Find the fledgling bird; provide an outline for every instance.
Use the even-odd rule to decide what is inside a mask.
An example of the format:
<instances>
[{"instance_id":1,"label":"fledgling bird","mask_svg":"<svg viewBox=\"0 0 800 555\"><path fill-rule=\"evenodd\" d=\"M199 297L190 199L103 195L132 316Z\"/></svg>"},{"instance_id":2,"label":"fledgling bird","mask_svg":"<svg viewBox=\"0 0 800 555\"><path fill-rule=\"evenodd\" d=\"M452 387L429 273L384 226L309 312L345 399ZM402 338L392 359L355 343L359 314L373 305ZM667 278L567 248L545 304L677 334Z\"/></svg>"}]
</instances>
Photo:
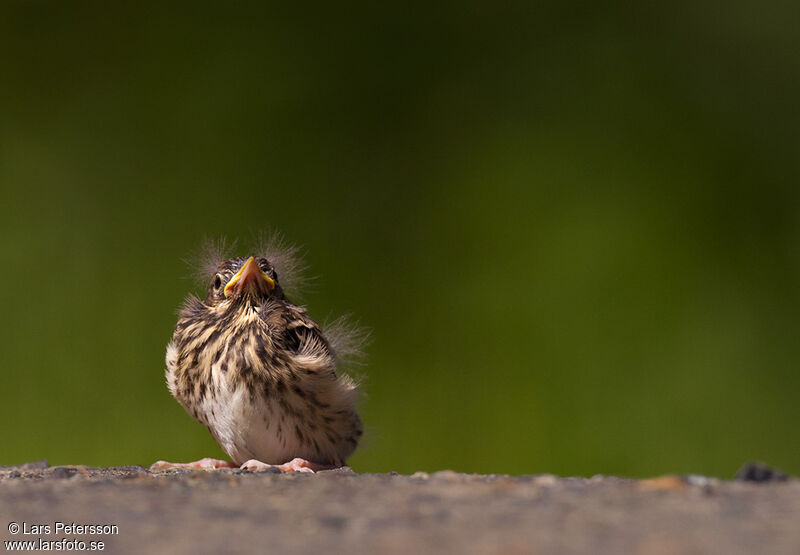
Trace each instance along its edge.
<instances>
[{"instance_id":1,"label":"fledgling bird","mask_svg":"<svg viewBox=\"0 0 800 555\"><path fill-rule=\"evenodd\" d=\"M285 295L274 264L287 259L286 252L273 250L263 256L235 257L220 261L214 270L204 301L189 295L179 315L179 319L166 353L167 381L170 392L193 417L207 427L219 445L231 457L232 462L213 459L177 464L160 461L150 467L181 466L200 468L240 467L254 471L274 466L284 471L313 471L342 466L355 449L362 434L362 424L356 410L357 385L351 378L337 371L336 337L326 335L303 307L294 305Z\"/></svg>"}]
</instances>

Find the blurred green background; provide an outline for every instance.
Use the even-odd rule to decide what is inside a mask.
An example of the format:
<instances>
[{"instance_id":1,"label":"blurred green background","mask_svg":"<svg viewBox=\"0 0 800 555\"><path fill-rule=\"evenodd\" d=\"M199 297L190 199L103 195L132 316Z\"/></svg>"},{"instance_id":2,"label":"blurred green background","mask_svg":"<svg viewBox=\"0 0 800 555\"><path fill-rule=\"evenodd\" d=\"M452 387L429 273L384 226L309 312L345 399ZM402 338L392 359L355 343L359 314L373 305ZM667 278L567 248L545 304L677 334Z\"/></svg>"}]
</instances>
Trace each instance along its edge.
<instances>
[{"instance_id":1,"label":"blurred green background","mask_svg":"<svg viewBox=\"0 0 800 555\"><path fill-rule=\"evenodd\" d=\"M791 3L739 4L716 2L620 4L512 3L315 5L263 4L109 7L102 3L10 2L0 9L0 159L2 271L0 465L46 458L53 464L115 465L223 456L204 427L194 422L170 396L164 382L164 350L184 296L194 288L183 261L206 235L248 239L268 226L303 246L316 283L303 299L316 318L348 312L372 330L362 411L369 437L350 462L357 471L461 470L474 472L649 475L688 471L729 477L745 461L758 458L800 474L798 445L800 333L800 29Z\"/></svg>"}]
</instances>

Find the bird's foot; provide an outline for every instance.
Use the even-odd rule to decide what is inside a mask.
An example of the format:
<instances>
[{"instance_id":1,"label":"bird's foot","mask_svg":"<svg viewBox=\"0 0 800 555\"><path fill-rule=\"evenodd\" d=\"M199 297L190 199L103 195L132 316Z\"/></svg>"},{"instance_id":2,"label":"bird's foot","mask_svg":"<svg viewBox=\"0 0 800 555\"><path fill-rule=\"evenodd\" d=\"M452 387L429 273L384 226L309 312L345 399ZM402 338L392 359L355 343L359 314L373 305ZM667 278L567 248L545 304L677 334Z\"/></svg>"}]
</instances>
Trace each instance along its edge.
<instances>
[{"instance_id":1,"label":"bird's foot","mask_svg":"<svg viewBox=\"0 0 800 555\"><path fill-rule=\"evenodd\" d=\"M329 470L337 467L329 465L323 465L311 462L301 458L295 458L290 461L277 465L268 464L254 459L249 460L242 464L240 468L246 470L260 471L270 468L276 468L284 472L297 472L314 473L321 470Z\"/></svg>"},{"instance_id":2,"label":"bird's foot","mask_svg":"<svg viewBox=\"0 0 800 555\"><path fill-rule=\"evenodd\" d=\"M152 464L149 468L152 470L171 467L203 469L206 470L224 468L238 468L235 464L231 462L223 460L210 458L204 458L197 461L186 463L175 463L164 461L158 461Z\"/></svg>"}]
</instances>

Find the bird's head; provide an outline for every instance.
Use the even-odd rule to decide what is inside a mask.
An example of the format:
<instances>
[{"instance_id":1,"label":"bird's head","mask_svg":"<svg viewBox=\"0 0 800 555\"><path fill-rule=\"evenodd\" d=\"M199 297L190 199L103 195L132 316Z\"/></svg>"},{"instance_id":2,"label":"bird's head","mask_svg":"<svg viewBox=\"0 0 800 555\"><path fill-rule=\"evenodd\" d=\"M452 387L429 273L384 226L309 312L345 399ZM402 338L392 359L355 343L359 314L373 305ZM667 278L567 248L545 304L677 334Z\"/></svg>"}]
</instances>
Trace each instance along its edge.
<instances>
[{"instance_id":1,"label":"bird's head","mask_svg":"<svg viewBox=\"0 0 800 555\"><path fill-rule=\"evenodd\" d=\"M274 267L265 257L238 257L227 259L219 264L214 275L211 279L204 303L210 306L214 306L233 301L250 301L253 305L271 298L283 299L284 295L278 281L278 277Z\"/></svg>"}]
</instances>

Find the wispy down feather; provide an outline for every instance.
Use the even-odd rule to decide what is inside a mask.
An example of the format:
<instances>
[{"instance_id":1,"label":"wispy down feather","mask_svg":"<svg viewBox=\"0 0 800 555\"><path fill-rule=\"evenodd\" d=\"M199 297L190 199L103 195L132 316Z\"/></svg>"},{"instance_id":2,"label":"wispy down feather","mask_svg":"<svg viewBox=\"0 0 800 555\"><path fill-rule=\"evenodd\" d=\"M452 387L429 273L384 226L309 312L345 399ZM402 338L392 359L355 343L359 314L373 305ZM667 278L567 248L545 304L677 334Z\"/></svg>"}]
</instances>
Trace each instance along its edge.
<instances>
[{"instance_id":1,"label":"wispy down feather","mask_svg":"<svg viewBox=\"0 0 800 555\"><path fill-rule=\"evenodd\" d=\"M347 367L362 364L364 357L364 349L368 345L370 338L369 330L361 326L349 315L343 315L332 320L326 320L322 327L325 336L340 366Z\"/></svg>"},{"instance_id":2,"label":"wispy down feather","mask_svg":"<svg viewBox=\"0 0 800 555\"><path fill-rule=\"evenodd\" d=\"M229 241L225 236L218 238L204 237L199 248L183 261L189 266L192 278L202 287L206 287L211 279L214 275L220 262L232 257L237 245L237 240Z\"/></svg>"},{"instance_id":3,"label":"wispy down feather","mask_svg":"<svg viewBox=\"0 0 800 555\"><path fill-rule=\"evenodd\" d=\"M276 270L280 284L287 296L294 299L300 296L310 280L307 276L308 266L303 259L300 247L287 242L279 232L272 231L268 232L262 231L257 236L253 254L266 258Z\"/></svg>"}]
</instances>

